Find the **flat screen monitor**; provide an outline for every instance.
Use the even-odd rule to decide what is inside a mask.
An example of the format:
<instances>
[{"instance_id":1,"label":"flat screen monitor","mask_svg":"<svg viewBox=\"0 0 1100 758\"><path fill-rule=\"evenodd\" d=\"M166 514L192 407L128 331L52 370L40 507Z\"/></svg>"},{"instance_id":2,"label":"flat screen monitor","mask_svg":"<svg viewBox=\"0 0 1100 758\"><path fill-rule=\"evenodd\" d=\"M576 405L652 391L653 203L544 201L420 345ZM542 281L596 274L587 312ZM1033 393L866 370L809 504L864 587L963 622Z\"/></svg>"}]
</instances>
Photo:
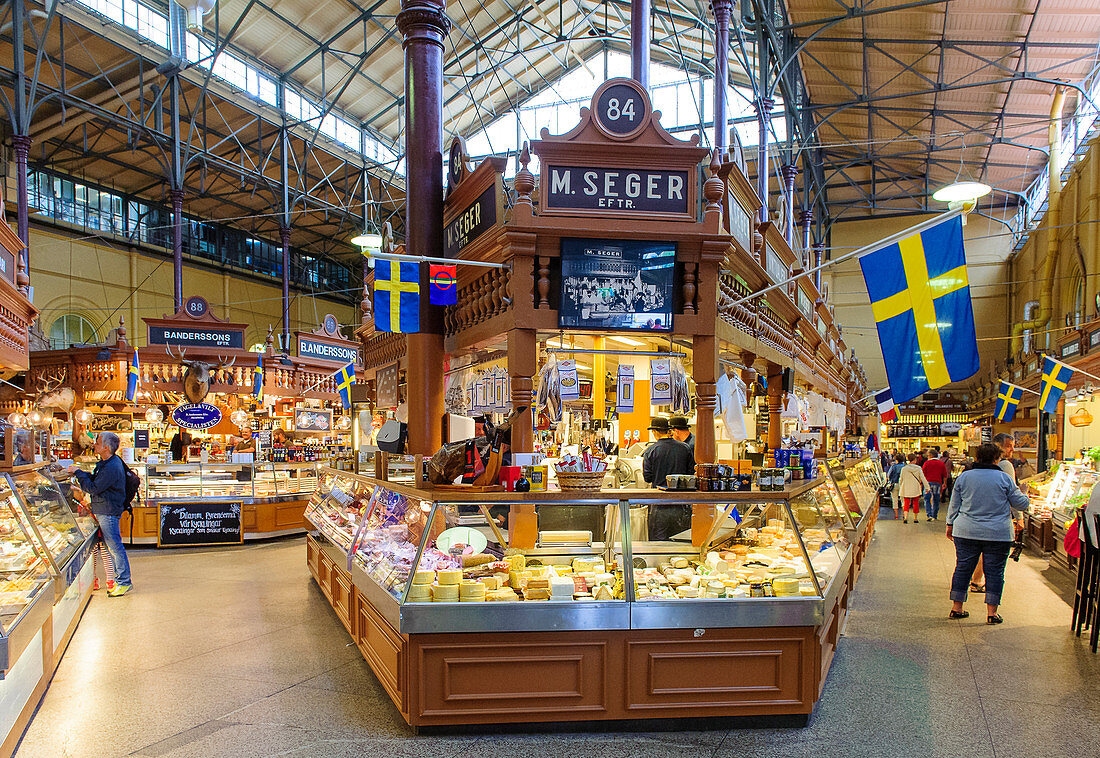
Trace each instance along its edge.
<instances>
[{"instance_id":1,"label":"flat screen monitor","mask_svg":"<svg viewBox=\"0 0 1100 758\"><path fill-rule=\"evenodd\" d=\"M672 323L676 244L672 242L563 238L561 242L561 296L559 304L559 326L563 328L601 330L671 331Z\"/></svg>"}]
</instances>

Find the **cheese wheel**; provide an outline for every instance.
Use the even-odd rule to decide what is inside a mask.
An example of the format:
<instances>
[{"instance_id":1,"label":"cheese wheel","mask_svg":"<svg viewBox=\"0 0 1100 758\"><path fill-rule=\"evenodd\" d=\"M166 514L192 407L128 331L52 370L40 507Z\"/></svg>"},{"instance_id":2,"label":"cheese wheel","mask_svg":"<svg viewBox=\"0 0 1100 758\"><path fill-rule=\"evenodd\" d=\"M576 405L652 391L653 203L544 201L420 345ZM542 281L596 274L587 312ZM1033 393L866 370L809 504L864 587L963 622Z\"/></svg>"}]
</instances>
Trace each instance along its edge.
<instances>
[{"instance_id":1,"label":"cheese wheel","mask_svg":"<svg viewBox=\"0 0 1100 758\"><path fill-rule=\"evenodd\" d=\"M690 564L687 558L678 556L671 559L671 565L675 568L681 569L686 567Z\"/></svg>"},{"instance_id":2,"label":"cheese wheel","mask_svg":"<svg viewBox=\"0 0 1100 758\"><path fill-rule=\"evenodd\" d=\"M459 569L441 569L437 571L437 581L439 585L458 585L462 579L462 571Z\"/></svg>"},{"instance_id":3,"label":"cheese wheel","mask_svg":"<svg viewBox=\"0 0 1100 758\"><path fill-rule=\"evenodd\" d=\"M606 585L599 585L593 594L596 600L613 600L613 593L611 588Z\"/></svg>"},{"instance_id":4,"label":"cheese wheel","mask_svg":"<svg viewBox=\"0 0 1100 758\"><path fill-rule=\"evenodd\" d=\"M790 597L800 595L800 583L798 579L786 577L778 577L772 580L772 586L777 597Z\"/></svg>"},{"instance_id":5,"label":"cheese wheel","mask_svg":"<svg viewBox=\"0 0 1100 758\"><path fill-rule=\"evenodd\" d=\"M682 598L697 598L699 595L699 588L685 585L677 588L677 594Z\"/></svg>"},{"instance_id":6,"label":"cheese wheel","mask_svg":"<svg viewBox=\"0 0 1100 758\"><path fill-rule=\"evenodd\" d=\"M459 595L459 587L457 584L445 585L437 585L432 585L432 595L433 601L453 601L458 599Z\"/></svg>"},{"instance_id":7,"label":"cheese wheel","mask_svg":"<svg viewBox=\"0 0 1100 758\"><path fill-rule=\"evenodd\" d=\"M435 572L431 570L423 570L414 572L413 585L431 585L435 579Z\"/></svg>"},{"instance_id":8,"label":"cheese wheel","mask_svg":"<svg viewBox=\"0 0 1100 758\"><path fill-rule=\"evenodd\" d=\"M484 594L474 596L465 596L465 595L460 598L460 602L486 602L486 595Z\"/></svg>"},{"instance_id":9,"label":"cheese wheel","mask_svg":"<svg viewBox=\"0 0 1100 758\"><path fill-rule=\"evenodd\" d=\"M427 602L432 600L431 585L413 585L410 589L407 598L407 602Z\"/></svg>"}]
</instances>

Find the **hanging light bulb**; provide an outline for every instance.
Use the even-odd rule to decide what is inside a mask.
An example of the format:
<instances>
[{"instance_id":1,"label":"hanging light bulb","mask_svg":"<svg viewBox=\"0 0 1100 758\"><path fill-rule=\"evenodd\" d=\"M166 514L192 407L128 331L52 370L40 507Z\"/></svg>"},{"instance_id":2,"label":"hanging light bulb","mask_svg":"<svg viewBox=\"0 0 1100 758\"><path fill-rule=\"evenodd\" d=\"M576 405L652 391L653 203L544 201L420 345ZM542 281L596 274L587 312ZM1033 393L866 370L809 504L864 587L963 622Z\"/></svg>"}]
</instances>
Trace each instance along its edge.
<instances>
[{"instance_id":1,"label":"hanging light bulb","mask_svg":"<svg viewBox=\"0 0 1100 758\"><path fill-rule=\"evenodd\" d=\"M247 412L241 409L232 412L229 419L237 426L242 429L249 425L249 416Z\"/></svg>"},{"instance_id":2,"label":"hanging light bulb","mask_svg":"<svg viewBox=\"0 0 1100 758\"><path fill-rule=\"evenodd\" d=\"M74 418L76 422L83 426L89 425L94 418L94 413L85 407L76 411L74 415Z\"/></svg>"},{"instance_id":3,"label":"hanging light bulb","mask_svg":"<svg viewBox=\"0 0 1100 758\"><path fill-rule=\"evenodd\" d=\"M337 418L335 424L336 428L343 430L348 430L351 426L351 418L348 416L341 416Z\"/></svg>"},{"instance_id":4,"label":"hanging light bulb","mask_svg":"<svg viewBox=\"0 0 1100 758\"><path fill-rule=\"evenodd\" d=\"M34 426L39 429L48 429L52 425L53 417L52 413L43 412L39 412L40 419L34 423Z\"/></svg>"},{"instance_id":5,"label":"hanging light bulb","mask_svg":"<svg viewBox=\"0 0 1100 758\"><path fill-rule=\"evenodd\" d=\"M158 407L151 407L145 411L145 419L148 423L155 424L163 421L163 413Z\"/></svg>"},{"instance_id":6,"label":"hanging light bulb","mask_svg":"<svg viewBox=\"0 0 1100 758\"><path fill-rule=\"evenodd\" d=\"M32 427L39 427L42 423L44 415L39 409L35 408L26 414L25 420L28 425Z\"/></svg>"},{"instance_id":7,"label":"hanging light bulb","mask_svg":"<svg viewBox=\"0 0 1100 758\"><path fill-rule=\"evenodd\" d=\"M19 412L12 412L7 418L9 423L16 428L22 428L26 426L27 422L26 416Z\"/></svg>"}]
</instances>

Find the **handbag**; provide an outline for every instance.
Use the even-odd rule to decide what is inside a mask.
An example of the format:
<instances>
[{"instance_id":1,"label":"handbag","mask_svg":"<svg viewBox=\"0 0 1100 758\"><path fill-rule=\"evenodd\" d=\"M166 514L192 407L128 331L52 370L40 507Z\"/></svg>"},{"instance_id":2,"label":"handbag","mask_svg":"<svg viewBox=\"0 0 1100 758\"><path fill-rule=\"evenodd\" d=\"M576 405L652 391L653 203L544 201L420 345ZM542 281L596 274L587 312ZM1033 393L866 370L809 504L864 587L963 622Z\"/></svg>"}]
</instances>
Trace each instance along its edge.
<instances>
[{"instance_id":1,"label":"handbag","mask_svg":"<svg viewBox=\"0 0 1100 758\"><path fill-rule=\"evenodd\" d=\"M1075 517L1073 521L1067 528L1066 534L1063 541L1063 545L1068 555L1074 558L1080 558L1081 554L1081 542L1079 526L1079 520Z\"/></svg>"}]
</instances>

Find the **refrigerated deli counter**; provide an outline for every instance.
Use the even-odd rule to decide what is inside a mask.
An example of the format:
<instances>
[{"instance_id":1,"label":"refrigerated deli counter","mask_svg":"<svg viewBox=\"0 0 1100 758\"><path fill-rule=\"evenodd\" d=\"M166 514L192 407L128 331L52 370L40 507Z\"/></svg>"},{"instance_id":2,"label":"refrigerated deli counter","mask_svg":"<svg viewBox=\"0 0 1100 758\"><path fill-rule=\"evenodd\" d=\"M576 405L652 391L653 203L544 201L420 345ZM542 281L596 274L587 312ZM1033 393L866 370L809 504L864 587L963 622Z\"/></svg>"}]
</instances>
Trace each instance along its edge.
<instances>
[{"instance_id":1,"label":"refrigerated deli counter","mask_svg":"<svg viewBox=\"0 0 1100 758\"><path fill-rule=\"evenodd\" d=\"M68 482L60 484L51 475L48 465L18 467L0 474L0 658L0 756L10 756L48 684L90 598L93 584L92 548L99 530L93 518L75 516L68 497Z\"/></svg>"},{"instance_id":2,"label":"refrigerated deli counter","mask_svg":"<svg viewBox=\"0 0 1100 758\"><path fill-rule=\"evenodd\" d=\"M1100 480L1100 474L1091 462L1084 464L1068 462L1057 463L1057 468L1043 472L1021 482L1021 486L1031 497L1031 507L1026 516L1025 544L1028 548L1049 556L1049 566L1065 572L1076 573L1078 561L1067 553L1064 545L1067 529L1081 508L1087 504L1093 488Z\"/></svg>"},{"instance_id":3,"label":"refrigerated deli counter","mask_svg":"<svg viewBox=\"0 0 1100 758\"><path fill-rule=\"evenodd\" d=\"M314 462L298 463L255 462L239 464L227 463L151 464L134 468L142 478L140 502L135 504L132 533L129 515L124 514L120 526L124 542L130 544L157 544L160 531L162 505L185 503L197 505L239 503L242 534L244 540L258 539L303 533L307 527L303 514L311 494L317 489L319 464Z\"/></svg>"},{"instance_id":4,"label":"refrigerated deli counter","mask_svg":"<svg viewBox=\"0 0 1100 758\"><path fill-rule=\"evenodd\" d=\"M790 483L782 491L717 493L608 490L599 492L479 493L456 488L418 489L327 469L308 507L307 561L312 575L405 720L414 727L466 724L785 714L808 719L823 686L846 615L849 600L878 512L831 476ZM669 539L649 540L649 523L682 525Z\"/></svg>"}]
</instances>

